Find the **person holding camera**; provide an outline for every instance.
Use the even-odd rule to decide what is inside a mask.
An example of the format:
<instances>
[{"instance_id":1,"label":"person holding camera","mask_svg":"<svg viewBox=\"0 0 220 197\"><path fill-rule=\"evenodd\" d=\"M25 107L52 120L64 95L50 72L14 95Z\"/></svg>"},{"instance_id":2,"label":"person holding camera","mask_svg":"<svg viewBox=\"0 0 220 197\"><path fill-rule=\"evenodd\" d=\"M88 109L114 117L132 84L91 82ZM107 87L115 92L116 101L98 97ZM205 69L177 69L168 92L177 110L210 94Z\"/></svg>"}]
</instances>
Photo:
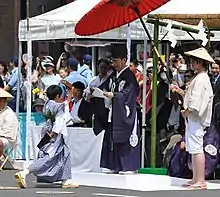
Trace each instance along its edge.
<instances>
[{"instance_id":1,"label":"person holding camera","mask_svg":"<svg viewBox=\"0 0 220 197\"><path fill-rule=\"evenodd\" d=\"M179 54L177 55L171 55L171 63L170 65L172 66L173 74L173 80L177 83L179 87L182 87L184 84L184 74L187 69L187 64L186 66L185 61L183 57Z\"/></svg>"}]
</instances>

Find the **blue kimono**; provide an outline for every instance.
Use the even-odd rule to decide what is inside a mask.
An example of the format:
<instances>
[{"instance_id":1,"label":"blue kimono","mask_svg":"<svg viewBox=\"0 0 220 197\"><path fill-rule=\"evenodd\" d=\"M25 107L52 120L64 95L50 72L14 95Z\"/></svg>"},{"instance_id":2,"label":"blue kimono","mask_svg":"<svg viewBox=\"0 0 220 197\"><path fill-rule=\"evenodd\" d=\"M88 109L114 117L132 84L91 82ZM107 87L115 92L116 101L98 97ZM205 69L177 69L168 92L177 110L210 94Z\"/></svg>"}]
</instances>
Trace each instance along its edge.
<instances>
[{"instance_id":1,"label":"blue kimono","mask_svg":"<svg viewBox=\"0 0 220 197\"><path fill-rule=\"evenodd\" d=\"M117 172L122 171L137 171L140 167L140 132L137 119L137 112L136 99L138 95L139 88L134 74L130 70L128 66L121 73L113 72L105 83L100 86L103 90L114 93L114 96L112 100L112 103L107 112L109 111L108 118L99 116L101 115L98 112L94 113L95 117L95 124L94 131L97 135L100 131L105 130L101 159L101 167L109 169ZM95 107L97 107L105 114L106 114L106 109L103 104L103 101L97 99L97 102L101 103L101 105ZM101 106L103 108L99 108Z\"/></svg>"},{"instance_id":2,"label":"blue kimono","mask_svg":"<svg viewBox=\"0 0 220 197\"><path fill-rule=\"evenodd\" d=\"M192 173L188 167L188 163L189 153L185 151L185 149L182 150L180 147L181 143L184 142L185 142L185 137L182 137L182 138L174 147L171 151L170 154L170 159L167 167L168 171L169 172L167 172L169 176L181 178L190 178L192 175Z\"/></svg>"},{"instance_id":3,"label":"blue kimono","mask_svg":"<svg viewBox=\"0 0 220 197\"><path fill-rule=\"evenodd\" d=\"M205 175L207 179L211 178L216 169L218 164L219 164L219 135L218 126L213 122L209 128L208 129L204 137L204 143L205 161Z\"/></svg>"},{"instance_id":4,"label":"blue kimono","mask_svg":"<svg viewBox=\"0 0 220 197\"><path fill-rule=\"evenodd\" d=\"M204 145L205 163L205 178L208 179L212 178L215 171L219 162L219 129L217 123L216 125L216 121L212 121L212 125L208 128L204 137L204 142L203 147ZM185 140L184 136L175 146L173 150L172 149L171 157L168 168L168 174L171 176L181 178L190 178L191 174L188 169L192 170L191 169L191 158L189 154L189 153L184 150L180 150L180 143Z\"/></svg>"},{"instance_id":5,"label":"blue kimono","mask_svg":"<svg viewBox=\"0 0 220 197\"><path fill-rule=\"evenodd\" d=\"M48 100L44 107L44 113L47 114L46 117L47 120L45 124L42 129L42 138L46 132L55 132L54 136L49 143L45 145L39 150L38 157L28 168L30 172L34 174L37 178L37 182L48 182L50 183L60 181L64 181L71 178L70 153L68 148L64 141L63 134L67 134L65 118L65 103L57 103L54 101Z\"/></svg>"}]
</instances>

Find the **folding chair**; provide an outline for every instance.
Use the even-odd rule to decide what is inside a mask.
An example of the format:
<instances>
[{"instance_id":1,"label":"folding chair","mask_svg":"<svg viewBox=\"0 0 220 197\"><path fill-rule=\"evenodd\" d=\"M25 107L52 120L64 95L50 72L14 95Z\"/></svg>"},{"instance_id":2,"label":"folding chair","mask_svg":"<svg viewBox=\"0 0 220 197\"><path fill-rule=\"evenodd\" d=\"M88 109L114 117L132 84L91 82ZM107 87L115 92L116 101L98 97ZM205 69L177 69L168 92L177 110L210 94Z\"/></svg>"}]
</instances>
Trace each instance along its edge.
<instances>
[{"instance_id":1,"label":"folding chair","mask_svg":"<svg viewBox=\"0 0 220 197\"><path fill-rule=\"evenodd\" d=\"M10 167L8 167L6 168L12 170L16 170L16 169L13 163L16 158L16 152L17 152L16 150L18 145L17 143L17 139L16 137L16 141L12 144L10 148L6 149L2 156L1 155L0 161L2 161L2 164L0 166L0 170L1 172L7 163ZM10 158L10 156L13 152L13 151L15 152L13 162Z\"/></svg>"}]
</instances>

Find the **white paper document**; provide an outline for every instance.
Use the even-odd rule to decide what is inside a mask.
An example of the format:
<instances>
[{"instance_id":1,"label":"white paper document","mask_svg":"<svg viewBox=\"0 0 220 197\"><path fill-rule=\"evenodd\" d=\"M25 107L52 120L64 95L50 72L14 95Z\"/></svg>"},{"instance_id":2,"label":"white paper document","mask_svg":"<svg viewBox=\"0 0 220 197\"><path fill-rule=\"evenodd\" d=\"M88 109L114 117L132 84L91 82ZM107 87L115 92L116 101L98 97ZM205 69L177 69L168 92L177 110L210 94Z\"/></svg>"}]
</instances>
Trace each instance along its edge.
<instances>
[{"instance_id":1,"label":"white paper document","mask_svg":"<svg viewBox=\"0 0 220 197\"><path fill-rule=\"evenodd\" d=\"M104 96L104 92L100 89L96 87L92 87L94 88L91 88L93 92L92 91L92 96L100 98L106 98L108 97Z\"/></svg>"},{"instance_id":2,"label":"white paper document","mask_svg":"<svg viewBox=\"0 0 220 197\"><path fill-rule=\"evenodd\" d=\"M73 117L72 119L73 123L84 123L84 121L77 116L78 117Z\"/></svg>"}]
</instances>

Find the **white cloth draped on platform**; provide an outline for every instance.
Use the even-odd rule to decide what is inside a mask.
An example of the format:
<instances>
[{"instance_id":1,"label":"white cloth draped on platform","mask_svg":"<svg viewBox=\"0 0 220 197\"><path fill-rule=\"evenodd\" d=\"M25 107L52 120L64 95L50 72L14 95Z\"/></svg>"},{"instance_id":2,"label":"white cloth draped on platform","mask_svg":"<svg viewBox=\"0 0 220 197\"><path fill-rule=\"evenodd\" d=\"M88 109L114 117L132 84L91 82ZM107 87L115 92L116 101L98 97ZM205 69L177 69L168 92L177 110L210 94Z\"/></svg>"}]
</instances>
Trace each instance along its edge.
<instances>
[{"instance_id":1,"label":"white cloth draped on platform","mask_svg":"<svg viewBox=\"0 0 220 197\"><path fill-rule=\"evenodd\" d=\"M72 128L68 127L70 128L67 128L67 136L65 139L66 142L70 152L71 166L73 172L101 172L100 163L101 152L104 133L104 132L101 133L97 136L94 135L93 130L92 128L80 128L76 127ZM33 151L34 158L38 157L37 156L38 150L37 145L41 138L41 132L42 126L33 126L31 130Z\"/></svg>"}]
</instances>

